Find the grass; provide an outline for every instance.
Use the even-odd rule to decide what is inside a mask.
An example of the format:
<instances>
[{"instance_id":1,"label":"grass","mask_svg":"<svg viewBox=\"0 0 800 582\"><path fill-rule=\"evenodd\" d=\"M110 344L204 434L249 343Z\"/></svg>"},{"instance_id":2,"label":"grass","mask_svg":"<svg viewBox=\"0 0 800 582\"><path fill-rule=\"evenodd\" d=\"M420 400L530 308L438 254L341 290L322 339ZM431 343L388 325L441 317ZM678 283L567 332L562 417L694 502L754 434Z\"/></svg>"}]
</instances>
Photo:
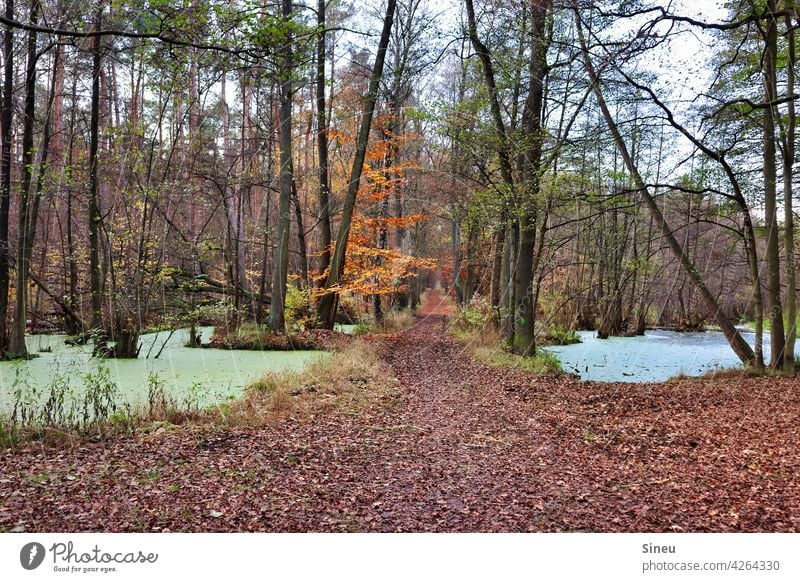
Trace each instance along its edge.
<instances>
[{"instance_id":1,"label":"grass","mask_svg":"<svg viewBox=\"0 0 800 582\"><path fill-rule=\"evenodd\" d=\"M410 310L406 310L400 311L392 310L384 314L383 322L375 325L376 331L389 333L400 332L413 326L416 322L416 318Z\"/></svg>"},{"instance_id":2,"label":"grass","mask_svg":"<svg viewBox=\"0 0 800 582\"><path fill-rule=\"evenodd\" d=\"M373 343L357 340L341 351L334 353L329 357L314 361L302 371L283 374L270 373L248 387L244 398L229 405L224 422L249 425L275 421L291 417L312 417L318 414L334 411L349 414L357 414L365 407L379 402L394 395L397 383L379 357Z\"/></svg>"},{"instance_id":3,"label":"grass","mask_svg":"<svg viewBox=\"0 0 800 582\"><path fill-rule=\"evenodd\" d=\"M544 342L547 345L568 345L577 343L581 343L582 340L575 330L554 326L547 331L544 338Z\"/></svg>"},{"instance_id":4,"label":"grass","mask_svg":"<svg viewBox=\"0 0 800 582\"><path fill-rule=\"evenodd\" d=\"M760 371L749 366L712 369L698 376L690 376L683 373L679 373L668 378L665 383L701 382L714 381L740 381L753 378L783 378L787 377L786 373L782 370L777 370L770 368L768 364Z\"/></svg>"},{"instance_id":5,"label":"grass","mask_svg":"<svg viewBox=\"0 0 800 582\"><path fill-rule=\"evenodd\" d=\"M518 370L535 375L554 375L563 373L560 361L553 355L543 350L538 351L534 356L524 357L501 350L497 348L477 348L472 351L473 356L480 361L496 367L507 368Z\"/></svg>"},{"instance_id":6,"label":"grass","mask_svg":"<svg viewBox=\"0 0 800 582\"><path fill-rule=\"evenodd\" d=\"M361 335L369 333L396 333L407 329L413 326L416 322L416 316L409 310L398 311L396 310L391 310L384 313L383 322L376 322L372 317L364 317L359 319L354 330L353 335Z\"/></svg>"},{"instance_id":7,"label":"grass","mask_svg":"<svg viewBox=\"0 0 800 582\"><path fill-rule=\"evenodd\" d=\"M502 342L498 331L492 324L486 324L480 327L467 331L461 326L451 328L451 332L466 349L473 358L483 363L496 367L513 369L540 376L562 374L563 370L560 361L552 354L544 350L540 350L533 356L525 357L510 353L502 348Z\"/></svg>"}]
</instances>

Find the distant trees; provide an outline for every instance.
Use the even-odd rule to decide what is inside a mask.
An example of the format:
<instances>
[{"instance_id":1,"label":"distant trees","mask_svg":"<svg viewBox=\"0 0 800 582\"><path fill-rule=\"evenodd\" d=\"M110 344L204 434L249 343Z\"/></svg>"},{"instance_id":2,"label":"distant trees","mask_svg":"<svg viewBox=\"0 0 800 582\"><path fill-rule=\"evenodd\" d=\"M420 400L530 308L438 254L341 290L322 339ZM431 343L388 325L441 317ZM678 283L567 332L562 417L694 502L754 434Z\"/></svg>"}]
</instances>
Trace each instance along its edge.
<instances>
[{"instance_id":1,"label":"distant trees","mask_svg":"<svg viewBox=\"0 0 800 582\"><path fill-rule=\"evenodd\" d=\"M502 7L465 0L463 26L473 52L449 120L452 158L460 174L494 196L464 197L456 208L480 206L484 211L455 214L455 284L458 297L467 303L479 281L491 281L487 289L508 342L518 353L533 353L535 336L559 325L596 326L601 337L642 332L657 321L692 328L714 318L742 360L757 368L763 365L762 335L765 303L771 331L771 367L792 370L793 333L783 337L783 305L795 305L792 181L794 127L794 5L731 3L729 21L706 22L676 13L659 3L591 5L526 1ZM665 44L691 28L716 37L721 56L707 92L697 95L695 109L677 108L670 90L663 90L653 54L666 59ZM756 322L756 349L749 347L733 323L742 316ZM763 143L760 184L753 181L752 140ZM544 88L536 126L528 116L539 80ZM541 34L541 69L532 68L538 46L516 41ZM492 262L473 259L474 247L490 245ZM785 192L781 201L775 190L780 165ZM698 171L676 172L675 165L689 161ZM743 291L742 272L749 274L750 294ZM537 29L536 17L544 9L546 26ZM541 306L542 283L549 294ZM596 118L604 119L605 130L597 128ZM492 238L478 243L487 228ZM673 260L683 271L669 271ZM782 204L783 220L776 219Z\"/></svg>"},{"instance_id":2,"label":"distant trees","mask_svg":"<svg viewBox=\"0 0 800 582\"><path fill-rule=\"evenodd\" d=\"M332 152L330 135L343 133L347 120L335 118L334 102L347 95L331 89L348 67L335 70L343 49L334 43L343 20L353 16L339 3L281 3L279 7L201 0L177 6L169 4L113 6L102 0L77 7L54 0L25 0L4 4L3 27L0 194L0 349L5 357L26 357L25 330L57 315L66 330L95 338L97 355L137 357L140 332L154 326L196 324L203 308L216 310L234 327L249 316L262 323L267 307L272 330L286 332L285 297L288 282L295 281L311 297L310 285L319 287L321 324L334 325L338 293L373 294L343 283L352 216L361 200L366 155L372 140L394 140L405 131L402 109L413 103L414 89L408 84L409 50L421 25L418 0L400 5L404 20L397 32L391 83L382 91L383 65L395 28L396 0L387 2L368 99L348 104L364 112L356 141L337 139ZM418 225L399 190L391 189L394 206L385 204L386 227L371 233L370 246L398 255L381 284L382 293L404 295L417 271L432 264L403 259L421 251L398 233ZM371 120L384 109L392 112L378 130ZM383 174L405 153L398 150L385 160ZM347 165L349 180L344 195L337 189ZM389 234L400 243L389 249ZM310 134L318 147L308 151ZM15 81L24 72L25 85ZM338 241L331 239L338 224Z\"/></svg>"},{"instance_id":3,"label":"distant trees","mask_svg":"<svg viewBox=\"0 0 800 582\"><path fill-rule=\"evenodd\" d=\"M784 329L784 302L795 310L796 283L794 276L794 258L791 173L786 164L793 165L793 158L794 128L793 62L795 49L791 24L779 33L779 26L796 18L793 5L779 6L771 0L765 3L735 2L731 4L729 22L707 22L670 14L660 7L649 8L646 12L653 17L651 27L663 22L712 32L720 41L721 48L715 80L702 110L703 134L690 131L685 122L680 122L662 99L650 88L644 87L628 74L623 74L627 82L646 91L650 98L663 110L666 120L706 157L720 166L727 183L720 195L736 203L742 218L742 241L746 250L753 289L752 309L757 329L756 349L751 365L762 366L761 342L762 314L765 306L770 326L770 367L793 371L794 330L787 339ZM784 194L782 202L777 197L777 144L782 144ZM760 141L762 155L759 163L747 144ZM756 164L760 165L762 180L754 182L748 172ZM779 76L777 68L779 52L785 56L786 69ZM757 241L758 221L763 213L763 239ZM786 319L786 326L795 327L796 312ZM783 224L778 219L778 203L784 206ZM783 260L779 246L782 230L784 243ZM766 300L762 308L762 287L766 292ZM781 262L787 266L782 280ZM745 194L748 189L762 195ZM764 55L759 60L748 55ZM785 107L785 114L781 114L780 107ZM763 211L753 211L763 205Z\"/></svg>"},{"instance_id":4,"label":"distant trees","mask_svg":"<svg viewBox=\"0 0 800 582\"><path fill-rule=\"evenodd\" d=\"M763 365L763 336L770 330L770 366L791 372L797 316L794 238L795 78L797 13L793 2L730 2L726 17L708 21L686 16L661 2L582 3L553 0L465 0L446 14L460 16L459 30L443 31L434 6L422 0L387 0L378 7L350 7L338 1L260 3L220 0L114 5L102 0L78 6L57 0L8 0L0 19L3 36L0 112L0 349L5 357L26 357L26 325L55 320L71 333L95 337L99 355L136 357L141 331L163 325L196 325L208 310L231 329L250 319L285 334L287 288L294 284L324 327L333 327L341 304L380 320L390 306L415 306L435 255L440 278L463 306L485 296L508 348L521 355L533 355L542 335L558 335L568 327L595 327L601 337L642 332L655 322L695 329L715 319L742 359L757 368ZM687 31L714 38L716 53L704 64L710 77L686 105L664 82L659 60L675 56L664 48ZM754 321L757 340L752 351L734 325L739 317ZM361 25L381 32L376 40L349 31Z\"/></svg>"}]
</instances>

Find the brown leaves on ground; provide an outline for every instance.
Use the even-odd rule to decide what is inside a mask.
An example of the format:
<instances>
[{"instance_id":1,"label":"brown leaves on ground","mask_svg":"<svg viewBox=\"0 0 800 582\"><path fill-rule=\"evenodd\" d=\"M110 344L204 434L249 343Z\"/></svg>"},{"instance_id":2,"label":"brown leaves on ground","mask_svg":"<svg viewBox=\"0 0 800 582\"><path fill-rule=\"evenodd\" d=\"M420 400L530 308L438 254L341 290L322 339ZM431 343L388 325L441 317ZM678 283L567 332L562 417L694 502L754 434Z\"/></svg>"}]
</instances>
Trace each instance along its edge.
<instances>
[{"instance_id":1,"label":"brown leaves on ground","mask_svg":"<svg viewBox=\"0 0 800 582\"><path fill-rule=\"evenodd\" d=\"M433 315L408 331L383 338L381 353L401 387L358 409L339 408L308 418L288 417L280 423L257 427L217 428L190 425L101 442L54 448L33 443L0 452L0 528L7 530L86 531L800 531L800 395L796 379L708 379L648 385L580 383L568 378L541 379L478 364L441 331L441 322Z\"/></svg>"}]
</instances>

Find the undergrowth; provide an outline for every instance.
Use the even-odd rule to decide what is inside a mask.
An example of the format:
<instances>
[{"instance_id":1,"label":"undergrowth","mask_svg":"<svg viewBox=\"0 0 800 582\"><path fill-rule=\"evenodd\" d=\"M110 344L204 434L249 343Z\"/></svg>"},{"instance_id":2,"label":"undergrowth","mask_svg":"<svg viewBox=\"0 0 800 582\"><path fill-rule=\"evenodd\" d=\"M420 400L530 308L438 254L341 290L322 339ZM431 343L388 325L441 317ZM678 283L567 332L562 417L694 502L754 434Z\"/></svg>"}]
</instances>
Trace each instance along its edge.
<instances>
[{"instance_id":1,"label":"undergrowth","mask_svg":"<svg viewBox=\"0 0 800 582\"><path fill-rule=\"evenodd\" d=\"M307 330L285 334L279 334L272 332L269 328L252 323L241 324L237 329L229 331L224 328L216 328L209 344L212 348L220 348L250 350L312 350L323 349L319 332L314 330Z\"/></svg>"},{"instance_id":2,"label":"undergrowth","mask_svg":"<svg viewBox=\"0 0 800 582\"><path fill-rule=\"evenodd\" d=\"M0 417L0 446L10 446L22 440L66 440L78 438L105 438L135 431L139 427L155 422L179 423L200 417L202 404L208 388L199 382L192 385L187 393L178 399L166 391L166 381L152 372L148 378L148 398L146 404L136 405L121 401L118 385L111 377L111 371L104 363L82 374L71 368L64 370L57 368L46 386L38 387L32 383L22 367L17 369L11 391L13 399L11 413ZM79 385L75 386L70 381L70 377L78 375Z\"/></svg>"},{"instance_id":3,"label":"undergrowth","mask_svg":"<svg viewBox=\"0 0 800 582\"><path fill-rule=\"evenodd\" d=\"M472 357L481 362L497 367L516 369L536 375L550 375L563 373L563 368L556 356L544 350L537 350L535 355L524 357L508 352L500 336L495 314L488 302L477 295L469 305L456 311L450 319L448 330L467 350ZM558 340L565 343L573 343L577 336L572 332L558 330Z\"/></svg>"},{"instance_id":4,"label":"undergrowth","mask_svg":"<svg viewBox=\"0 0 800 582\"><path fill-rule=\"evenodd\" d=\"M288 417L311 417L321 413L335 410L356 415L361 408L393 394L397 383L379 357L374 344L357 340L341 351L314 361L301 371L281 374L269 373L248 387L246 396L228 407L225 421L236 424L255 424L277 420Z\"/></svg>"},{"instance_id":5,"label":"undergrowth","mask_svg":"<svg viewBox=\"0 0 800 582\"><path fill-rule=\"evenodd\" d=\"M481 347L472 350L472 355L477 359L483 362L497 367L508 368L519 370L536 375L551 375L563 373L563 369L560 362L556 356L544 350L538 350L534 356L524 357L504 351L505 350Z\"/></svg>"},{"instance_id":6,"label":"undergrowth","mask_svg":"<svg viewBox=\"0 0 800 582\"><path fill-rule=\"evenodd\" d=\"M202 406L208 388L199 382L179 399L168 393L166 381L152 373L148 378L148 398L145 404L134 406L120 402L119 390L105 365L81 375L82 389L73 388L68 380L74 370L58 371L44 388L35 387L23 370L18 371L12 389L14 399L12 413L0 418L0 446L12 446L21 441L37 440L58 443L79 439L102 439L176 425L220 426L256 425L292 417L311 417L333 409L354 415L365 406L392 395L397 383L380 359L374 345L356 340L340 351L318 358L300 372L267 375L249 386L240 399L208 407Z\"/></svg>"},{"instance_id":7,"label":"undergrowth","mask_svg":"<svg viewBox=\"0 0 800 582\"><path fill-rule=\"evenodd\" d=\"M416 316L409 310L396 310L392 309L384 313L382 321L377 321L371 316L363 316L359 318L353 331L353 335L361 335L369 333L396 333L407 329L413 326L416 322Z\"/></svg>"}]
</instances>

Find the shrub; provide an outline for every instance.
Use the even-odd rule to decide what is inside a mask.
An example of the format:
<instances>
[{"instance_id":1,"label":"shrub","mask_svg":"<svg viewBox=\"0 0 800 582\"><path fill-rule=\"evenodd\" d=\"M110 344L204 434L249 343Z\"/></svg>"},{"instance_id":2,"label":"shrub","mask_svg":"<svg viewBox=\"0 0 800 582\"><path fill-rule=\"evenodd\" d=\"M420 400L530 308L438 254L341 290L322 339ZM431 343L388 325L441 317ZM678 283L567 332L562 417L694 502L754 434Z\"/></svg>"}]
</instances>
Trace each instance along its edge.
<instances>
[{"instance_id":1,"label":"shrub","mask_svg":"<svg viewBox=\"0 0 800 582\"><path fill-rule=\"evenodd\" d=\"M575 330L556 325L550 328L546 334L545 339L548 344L553 345L566 345L578 343L581 343L581 339Z\"/></svg>"},{"instance_id":2,"label":"shrub","mask_svg":"<svg viewBox=\"0 0 800 582\"><path fill-rule=\"evenodd\" d=\"M360 335L370 333L371 327L369 321L363 319L359 319L355 325L353 332L354 335Z\"/></svg>"},{"instance_id":3,"label":"shrub","mask_svg":"<svg viewBox=\"0 0 800 582\"><path fill-rule=\"evenodd\" d=\"M297 331L302 331L316 325L316 315L311 303L310 292L307 290L298 289L295 285L288 285L285 301L285 316L287 328Z\"/></svg>"},{"instance_id":4,"label":"shrub","mask_svg":"<svg viewBox=\"0 0 800 582\"><path fill-rule=\"evenodd\" d=\"M488 300L476 293L468 305L456 311L452 316L450 320L450 328L451 332L458 336L463 336L475 331L481 330L491 325L495 318L495 314Z\"/></svg>"}]
</instances>

